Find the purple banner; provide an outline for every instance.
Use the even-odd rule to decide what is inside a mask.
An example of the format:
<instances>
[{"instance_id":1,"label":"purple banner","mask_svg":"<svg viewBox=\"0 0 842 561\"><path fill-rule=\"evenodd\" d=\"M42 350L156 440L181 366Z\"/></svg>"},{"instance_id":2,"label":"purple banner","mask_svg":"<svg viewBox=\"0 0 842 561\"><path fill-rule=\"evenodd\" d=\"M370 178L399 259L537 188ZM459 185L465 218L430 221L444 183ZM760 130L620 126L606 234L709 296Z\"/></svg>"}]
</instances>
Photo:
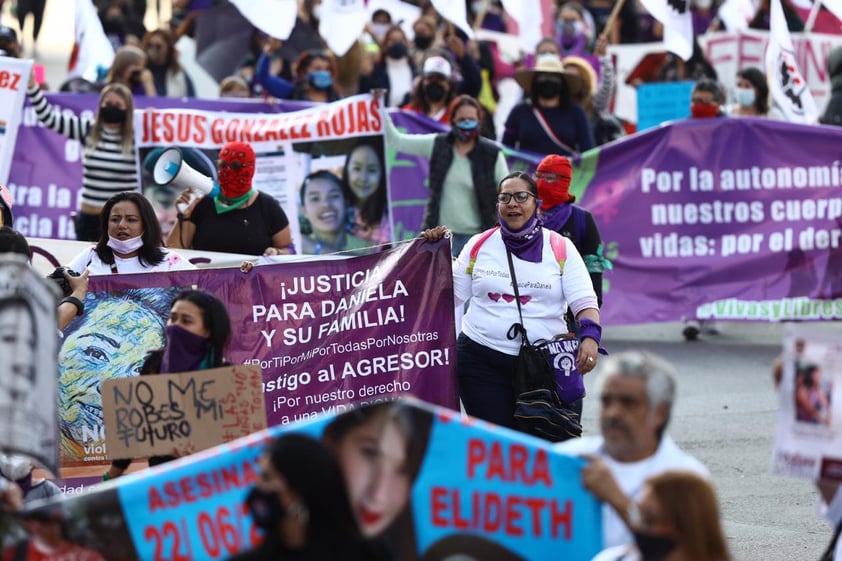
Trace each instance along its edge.
<instances>
[{"instance_id":1,"label":"purple banner","mask_svg":"<svg viewBox=\"0 0 842 561\"><path fill-rule=\"evenodd\" d=\"M683 120L586 153L577 164L574 189L580 196L579 201L595 215L614 270L607 278L602 314L606 324L630 324L678 320L692 317L733 320L828 320L842 318L842 158L840 154L841 128L818 126L805 126L758 119Z\"/></svg>"},{"instance_id":2,"label":"purple banner","mask_svg":"<svg viewBox=\"0 0 842 561\"><path fill-rule=\"evenodd\" d=\"M91 292L198 285L224 301L231 317L233 336L226 357L236 364L258 364L263 368L264 390L269 425L283 424L325 412L339 410L352 403L375 403L409 393L436 405L458 408L455 374L455 329L451 261L447 242L431 244L417 240L376 255L346 259L312 260L255 267L249 274L236 269L212 269L164 274L108 275L91 278Z\"/></svg>"}]
</instances>

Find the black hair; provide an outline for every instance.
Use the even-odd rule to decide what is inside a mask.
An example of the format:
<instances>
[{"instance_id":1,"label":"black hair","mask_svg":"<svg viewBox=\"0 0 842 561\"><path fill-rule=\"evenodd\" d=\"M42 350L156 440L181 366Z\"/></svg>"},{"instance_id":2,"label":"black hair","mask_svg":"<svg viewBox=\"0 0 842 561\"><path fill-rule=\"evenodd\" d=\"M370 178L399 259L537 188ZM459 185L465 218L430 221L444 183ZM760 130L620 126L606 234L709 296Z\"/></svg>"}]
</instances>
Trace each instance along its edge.
<instances>
[{"instance_id":1,"label":"black hair","mask_svg":"<svg viewBox=\"0 0 842 561\"><path fill-rule=\"evenodd\" d=\"M765 73L756 67L748 67L737 72L737 76L751 83L756 92L754 107L760 114L765 115L769 113L769 88Z\"/></svg>"},{"instance_id":2,"label":"black hair","mask_svg":"<svg viewBox=\"0 0 842 561\"><path fill-rule=\"evenodd\" d=\"M309 512L308 537L308 546L330 548L328 543L343 537L357 537L358 531L341 468L336 457L321 444L310 437L299 434L286 434L272 441L267 447L265 453L271 464L285 480L290 490L300 497Z\"/></svg>"},{"instance_id":3,"label":"black hair","mask_svg":"<svg viewBox=\"0 0 842 561\"><path fill-rule=\"evenodd\" d=\"M30 261L32 257L32 251L25 237L19 232L8 226L3 225L0 229L0 253L15 253L25 255Z\"/></svg>"},{"instance_id":4,"label":"black hair","mask_svg":"<svg viewBox=\"0 0 842 561\"><path fill-rule=\"evenodd\" d=\"M310 182L316 179L325 179L333 182L342 190L347 202L349 199L348 194L342 180L334 173L328 170L323 169L311 173L304 178L299 194L301 204L303 207L306 189Z\"/></svg>"},{"instance_id":5,"label":"black hair","mask_svg":"<svg viewBox=\"0 0 842 561\"><path fill-rule=\"evenodd\" d=\"M342 174L343 190L347 199L351 205L359 209L361 218L364 224L371 225L380 223L388 209L387 186L387 172L383 156L384 149L382 137L364 137L359 139L356 145L349 151L344 165ZM349 166L352 154L360 147L367 147L372 149L376 155L381 169L380 181L374 192L364 200L360 200L350 187Z\"/></svg>"},{"instance_id":6,"label":"black hair","mask_svg":"<svg viewBox=\"0 0 842 561\"><path fill-rule=\"evenodd\" d=\"M373 21L378 17L383 15L387 16L388 20L388 23L392 23L392 18L390 12L384 9L380 8L374 11L371 16L371 21Z\"/></svg>"},{"instance_id":7,"label":"black hair","mask_svg":"<svg viewBox=\"0 0 842 561\"><path fill-rule=\"evenodd\" d=\"M700 78L695 84L692 91L693 93L698 92L707 92L712 93L716 102L722 104L725 100L725 96L721 86L718 81L708 78Z\"/></svg>"},{"instance_id":8,"label":"black hair","mask_svg":"<svg viewBox=\"0 0 842 561\"><path fill-rule=\"evenodd\" d=\"M538 196L538 190L536 182L529 173L522 171L514 171L509 173L500 180L497 187L497 193L500 193L504 182L511 179L519 179L525 181L527 184L530 192L537 198Z\"/></svg>"},{"instance_id":9,"label":"black hair","mask_svg":"<svg viewBox=\"0 0 842 561\"><path fill-rule=\"evenodd\" d=\"M122 192L111 197L104 205L100 215L100 225L101 231L99 240L96 245L95 250L102 262L108 264L114 264L114 254L111 248L107 245L109 240L108 231L109 220L111 211L115 205L121 202L130 202L136 204L139 210L143 228L142 240L143 244L139 250L138 259L142 266L154 266L159 264L164 260L165 254L163 250L163 240L161 227L151 203L141 194L137 192Z\"/></svg>"},{"instance_id":10,"label":"black hair","mask_svg":"<svg viewBox=\"0 0 842 561\"><path fill-rule=\"evenodd\" d=\"M231 331L229 315L225 306L221 301L211 294L203 291L190 289L180 292L173 301L172 305L181 300L191 302L201 310L204 327L209 331L208 341L210 361L210 367L224 366L225 362L224 357L225 349L229 340Z\"/></svg>"}]
</instances>

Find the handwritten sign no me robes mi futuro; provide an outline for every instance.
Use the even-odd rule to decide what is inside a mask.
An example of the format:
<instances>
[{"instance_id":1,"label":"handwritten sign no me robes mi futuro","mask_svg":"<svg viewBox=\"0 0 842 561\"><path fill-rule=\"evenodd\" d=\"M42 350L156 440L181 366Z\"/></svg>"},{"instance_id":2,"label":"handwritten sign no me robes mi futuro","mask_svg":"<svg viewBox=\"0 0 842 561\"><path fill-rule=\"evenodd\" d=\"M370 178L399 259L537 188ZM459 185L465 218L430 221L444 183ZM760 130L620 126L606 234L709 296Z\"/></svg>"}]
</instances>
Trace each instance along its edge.
<instances>
[{"instance_id":1,"label":"handwritten sign no me robes mi futuro","mask_svg":"<svg viewBox=\"0 0 842 561\"><path fill-rule=\"evenodd\" d=\"M102 396L108 459L172 454L175 445L185 446L189 441L198 450L209 448L267 428L262 385L262 373L259 366L239 365L194 372L134 377L103 381Z\"/></svg>"}]
</instances>

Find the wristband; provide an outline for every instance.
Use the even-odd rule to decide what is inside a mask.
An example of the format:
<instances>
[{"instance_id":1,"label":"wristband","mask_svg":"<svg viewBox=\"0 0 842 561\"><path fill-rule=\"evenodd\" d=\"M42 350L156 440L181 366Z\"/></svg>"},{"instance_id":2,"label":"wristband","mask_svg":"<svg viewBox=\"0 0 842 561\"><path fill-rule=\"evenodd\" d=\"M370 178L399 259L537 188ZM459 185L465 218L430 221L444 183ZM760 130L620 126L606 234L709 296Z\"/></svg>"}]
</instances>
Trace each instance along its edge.
<instances>
[{"instance_id":1,"label":"wristband","mask_svg":"<svg viewBox=\"0 0 842 561\"><path fill-rule=\"evenodd\" d=\"M601 341L602 328L601 325L588 318L579 319L579 339L582 340L587 337L592 339L599 345Z\"/></svg>"},{"instance_id":2,"label":"wristband","mask_svg":"<svg viewBox=\"0 0 842 561\"><path fill-rule=\"evenodd\" d=\"M177 215L177 219L180 223L181 222L185 221L192 222L192 217L188 217L183 214L182 212L178 212Z\"/></svg>"},{"instance_id":3,"label":"wristband","mask_svg":"<svg viewBox=\"0 0 842 561\"><path fill-rule=\"evenodd\" d=\"M60 301L61 304L68 303L72 304L76 307L77 311L76 316L79 316L83 314L85 309L84 304L81 300L75 297L71 296L67 296Z\"/></svg>"}]
</instances>

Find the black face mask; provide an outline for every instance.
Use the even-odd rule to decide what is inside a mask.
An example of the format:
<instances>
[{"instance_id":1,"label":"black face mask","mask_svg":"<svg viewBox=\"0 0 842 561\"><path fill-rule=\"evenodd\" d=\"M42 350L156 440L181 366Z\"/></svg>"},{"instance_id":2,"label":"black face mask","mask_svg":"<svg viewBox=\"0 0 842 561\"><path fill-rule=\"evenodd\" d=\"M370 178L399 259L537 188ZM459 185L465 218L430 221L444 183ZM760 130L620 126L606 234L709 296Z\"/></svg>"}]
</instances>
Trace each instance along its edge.
<instances>
[{"instance_id":1,"label":"black face mask","mask_svg":"<svg viewBox=\"0 0 842 561\"><path fill-rule=\"evenodd\" d=\"M99 109L99 116L103 122L110 124L119 124L125 121L127 112L125 110L113 105L105 105Z\"/></svg>"},{"instance_id":2,"label":"black face mask","mask_svg":"<svg viewBox=\"0 0 842 561\"><path fill-rule=\"evenodd\" d=\"M401 42L391 44L386 53L387 57L397 60L404 58L408 53L408 48L406 44Z\"/></svg>"},{"instance_id":3,"label":"black face mask","mask_svg":"<svg viewBox=\"0 0 842 561\"><path fill-rule=\"evenodd\" d=\"M277 494L278 493L265 491L255 487L247 494L246 504L251 515L256 525L262 529L268 531L275 531L279 523L285 516L286 512Z\"/></svg>"},{"instance_id":4,"label":"black face mask","mask_svg":"<svg viewBox=\"0 0 842 561\"><path fill-rule=\"evenodd\" d=\"M634 532L634 539L643 561L661 561L677 547L677 543L673 538L666 536L656 536L648 533Z\"/></svg>"},{"instance_id":5,"label":"black face mask","mask_svg":"<svg viewBox=\"0 0 842 561\"><path fill-rule=\"evenodd\" d=\"M447 92L445 88L442 84L436 82L432 82L425 85L423 90L425 96L430 102L435 103L441 102L445 97Z\"/></svg>"},{"instance_id":6,"label":"black face mask","mask_svg":"<svg viewBox=\"0 0 842 561\"><path fill-rule=\"evenodd\" d=\"M550 79L541 79L535 81L533 85L533 91L539 98L550 99L559 96L561 92L561 83L558 81Z\"/></svg>"},{"instance_id":7,"label":"black face mask","mask_svg":"<svg viewBox=\"0 0 842 561\"><path fill-rule=\"evenodd\" d=\"M413 40L416 47L420 50L425 50L431 46L433 42L433 36L420 36L416 35Z\"/></svg>"},{"instance_id":8,"label":"black face mask","mask_svg":"<svg viewBox=\"0 0 842 561\"><path fill-rule=\"evenodd\" d=\"M108 35L123 35L125 32L125 23L123 18L119 16L114 17L110 17L103 21L103 31Z\"/></svg>"}]
</instances>

